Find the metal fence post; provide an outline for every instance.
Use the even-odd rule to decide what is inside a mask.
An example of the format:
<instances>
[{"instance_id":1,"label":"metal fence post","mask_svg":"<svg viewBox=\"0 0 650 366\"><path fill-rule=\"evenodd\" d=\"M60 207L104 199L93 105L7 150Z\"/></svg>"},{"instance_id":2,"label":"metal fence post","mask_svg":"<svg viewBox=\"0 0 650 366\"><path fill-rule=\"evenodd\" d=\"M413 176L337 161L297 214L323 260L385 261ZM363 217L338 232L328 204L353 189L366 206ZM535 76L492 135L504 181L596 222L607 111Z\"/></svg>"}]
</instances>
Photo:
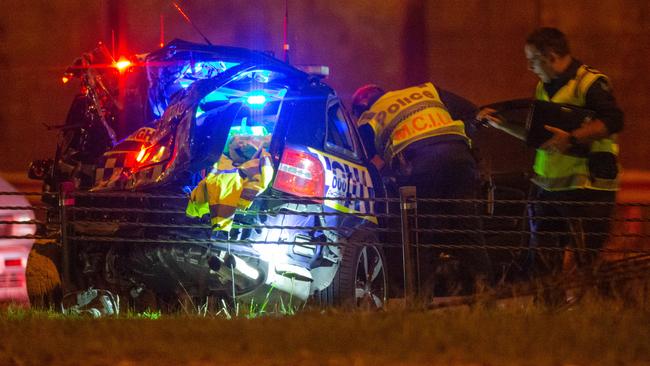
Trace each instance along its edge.
<instances>
[{"instance_id":1,"label":"metal fence post","mask_svg":"<svg viewBox=\"0 0 650 366\"><path fill-rule=\"evenodd\" d=\"M404 287L405 303L406 307L410 307L413 303L416 293L416 286L413 253L413 248L416 243L416 238L415 234L412 230L417 221L417 216L416 187L412 186L408 186L399 188L400 194L401 232L403 255L404 277Z\"/></svg>"},{"instance_id":2,"label":"metal fence post","mask_svg":"<svg viewBox=\"0 0 650 366\"><path fill-rule=\"evenodd\" d=\"M61 231L62 259L62 267L63 271L62 276L62 286L65 292L70 288L71 280L70 266L71 262L70 254L71 249L68 240L68 224L66 206L71 205L74 198L68 197L68 193L75 186L71 186L72 182L63 182L60 187L59 192L59 212Z\"/></svg>"}]
</instances>

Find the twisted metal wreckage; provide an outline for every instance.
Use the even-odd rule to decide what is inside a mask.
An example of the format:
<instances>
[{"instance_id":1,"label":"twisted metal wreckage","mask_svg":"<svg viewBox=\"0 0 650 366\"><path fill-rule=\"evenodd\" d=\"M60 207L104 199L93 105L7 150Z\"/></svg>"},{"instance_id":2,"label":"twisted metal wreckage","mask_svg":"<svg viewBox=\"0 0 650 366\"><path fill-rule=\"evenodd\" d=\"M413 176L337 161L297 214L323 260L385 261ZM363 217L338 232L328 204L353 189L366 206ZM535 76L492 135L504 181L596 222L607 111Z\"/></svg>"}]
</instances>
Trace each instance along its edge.
<instances>
[{"instance_id":1,"label":"twisted metal wreckage","mask_svg":"<svg viewBox=\"0 0 650 366\"><path fill-rule=\"evenodd\" d=\"M63 236L67 243L64 276L72 289L103 288L133 295L149 289L162 302L173 302L181 291L193 297L218 296L238 298L268 296L268 287L302 302L317 292L326 303L368 301L380 307L387 299L383 252L372 245L344 251L324 244L373 234L363 228L377 226L373 197L380 178L364 164L365 156L353 126L334 91L320 80L323 76L308 74L265 53L231 47L202 45L176 40L157 51L137 57L130 66L120 71L103 45L75 62L65 77L79 77L83 89L71 106L54 159L33 162L30 176L44 179L45 192L61 192L61 204L49 193L43 199L60 210L51 210L50 222L63 222ZM369 285L359 292L356 270L360 261L367 261L368 252L372 251L372 275L361 282L378 282L377 295ZM214 233L193 221L209 214ZM253 229L232 229L233 223L259 225ZM328 226L336 230L313 230L311 226ZM117 236L127 239L107 244L107 239ZM183 217L170 215L183 206ZM145 241L148 245L134 245L127 240ZM255 214L266 210L273 214ZM183 240L195 240L190 246Z\"/></svg>"}]
</instances>

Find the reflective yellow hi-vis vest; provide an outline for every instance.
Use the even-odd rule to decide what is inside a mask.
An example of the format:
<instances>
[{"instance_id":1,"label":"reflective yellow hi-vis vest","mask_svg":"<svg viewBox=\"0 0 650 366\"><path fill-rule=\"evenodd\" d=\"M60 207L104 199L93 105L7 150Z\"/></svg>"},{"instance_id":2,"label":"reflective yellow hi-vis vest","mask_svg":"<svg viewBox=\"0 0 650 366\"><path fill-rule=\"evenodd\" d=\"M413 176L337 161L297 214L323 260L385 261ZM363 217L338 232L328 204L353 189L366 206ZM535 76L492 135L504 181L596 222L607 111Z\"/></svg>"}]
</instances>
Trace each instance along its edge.
<instances>
[{"instance_id":1,"label":"reflective yellow hi-vis vest","mask_svg":"<svg viewBox=\"0 0 650 366\"><path fill-rule=\"evenodd\" d=\"M535 158L534 169L535 175L532 180L537 185L545 190L554 191L577 189L582 188L600 190L618 190L618 178L607 179L590 176L588 168L588 159L584 157L571 156L556 152L551 152L541 149L537 149ZM592 84L600 78L608 78L603 74L583 64L578 70L575 77L560 89L550 99L544 88L542 82L538 83L536 91L536 99L540 100L574 105L580 107L584 107L586 103L586 94ZM616 134L609 137L595 141L590 146L590 152L608 152L618 156L618 146L615 141Z\"/></svg>"},{"instance_id":2,"label":"reflective yellow hi-vis vest","mask_svg":"<svg viewBox=\"0 0 650 366\"><path fill-rule=\"evenodd\" d=\"M238 166L234 166L232 161L223 154L212 170L193 190L185 213L191 217L200 217L210 213L212 230L229 231L232 227L234 215L237 208L244 210L250 208L252 201L268 187L273 177L273 169L270 155L261 148L253 158Z\"/></svg>"},{"instance_id":3,"label":"reflective yellow hi-vis vest","mask_svg":"<svg viewBox=\"0 0 650 366\"><path fill-rule=\"evenodd\" d=\"M374 132L375 136L375 146L378 154L383 154L384 160L388 162L411 143L430 137L452 134L462 136L469 142L463 121L453 120L449 112L441 100L437 90L431 82L416 86L386 93L373 104L370 109L361 115L357 125L369 124Z\"/></svg>"}]
</instances>

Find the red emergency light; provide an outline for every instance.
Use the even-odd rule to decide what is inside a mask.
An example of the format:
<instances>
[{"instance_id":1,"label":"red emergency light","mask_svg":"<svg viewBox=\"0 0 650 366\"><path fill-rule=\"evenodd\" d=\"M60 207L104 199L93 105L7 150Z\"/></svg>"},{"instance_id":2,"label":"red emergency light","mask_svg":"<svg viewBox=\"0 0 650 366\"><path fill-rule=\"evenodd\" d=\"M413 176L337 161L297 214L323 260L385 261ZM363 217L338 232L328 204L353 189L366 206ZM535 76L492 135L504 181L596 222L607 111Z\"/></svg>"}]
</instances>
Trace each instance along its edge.
<instances>
[{"instance_id":1,"label":"red emergency light","mask_svg":"<svg viewBox=\"0 0 650 366\"><path fill-rule=\"evenodd\" d=\"M121 56L118 61L114 63L114 65L120 72L124 72L126 69L132 65L131 61L130 61L123 56Z\"/></svg>"}]
</instances>

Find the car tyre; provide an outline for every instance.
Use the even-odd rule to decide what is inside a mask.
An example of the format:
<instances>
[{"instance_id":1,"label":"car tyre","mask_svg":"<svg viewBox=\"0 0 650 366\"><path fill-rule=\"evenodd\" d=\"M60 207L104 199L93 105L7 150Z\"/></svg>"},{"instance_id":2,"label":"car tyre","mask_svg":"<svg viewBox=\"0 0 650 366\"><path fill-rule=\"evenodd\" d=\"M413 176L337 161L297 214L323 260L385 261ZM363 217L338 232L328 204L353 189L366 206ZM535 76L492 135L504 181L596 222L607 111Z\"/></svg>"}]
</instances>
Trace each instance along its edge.
<instances>
[{"instance_id":1,"label":"car tyre","mask_svg":"<svg viewBox=\"0 0 650 366\"><path fill-rule=\"evenodd\" d=\"M369 233L363 233L359 235L353 235L342 248L342 258L337 273L329 287L319 292L320 304L359 308L371 310L378 310L385 307L388 293L387 285L386 260L382 248L377 245L364 245L364 243L378 243L376 235Z\"/></svg>"}]
</instances>

